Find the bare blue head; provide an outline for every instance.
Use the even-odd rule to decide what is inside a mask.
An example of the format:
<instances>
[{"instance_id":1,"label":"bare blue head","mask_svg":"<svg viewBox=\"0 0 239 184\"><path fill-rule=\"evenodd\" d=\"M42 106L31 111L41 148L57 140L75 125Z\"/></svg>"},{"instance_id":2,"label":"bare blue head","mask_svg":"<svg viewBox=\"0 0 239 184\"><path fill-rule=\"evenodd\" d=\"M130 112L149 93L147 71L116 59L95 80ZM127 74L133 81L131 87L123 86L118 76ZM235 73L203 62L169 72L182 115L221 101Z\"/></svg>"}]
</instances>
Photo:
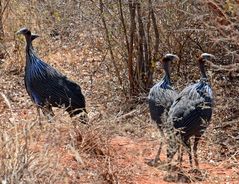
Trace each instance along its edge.
<instances>
[{"instance_id":1,"label":"bare blue head","mask_svg":"<svg viewBox=\"0 0 239 184\"><path fill-rule=\"evenodd\" d=\"M170 63L176 60L179 60L179 57L176 55L168 53L169 54L164 55L164 57L162 59L162 64L164 69L167 75L168 74L169 76L169 71Z\"/></svg>"},{"instance_id":2,"label":"bare blue head","mask_svg":"<svg viewBox=\"0 0 239 184\"><path fill-rule=\"evenodd\" d=\"M205 64L205 61L209 61L214 60L216 59L214 55L208 53L204 53L200 55L202 56L199 57L199 62L204 62Z\"/></svg>"},{"instance_id":3,"label":"bare blue head","mask_svg":"<svg viewBox=\"0 0 239 184\"><path fill-rule=\"evenodd\" d=\"M30 30L29 29L24 27L25 28L22 28L18 31L16 33L17 35L21 34L25 36L26 40L28 46L31 46L31 42L35 39L39 37L37 34L32 34Z\"/></svg>"},{"instance_id":4,"label":"bare blue head","mask_svg":"<svg viewBox=\"0 0 239 184\"><path fill-rule=\"evenodd\" d=\"M176 55L169 53L167 54L165 54L162 60L164 62L171 62L175 60L179 60L179 57Z\"/></svg>"},{"instance_id":5,"label":"bare blue head","mask_svg":"<svg viewBox=\"0 0 239 184\"><path fill-rule=\"evenodd\" d=\"M198 60L199 64L199 66L201 73L201 78L205 78L205 79L207 78L205 70L205 67L204 66L206 61L212 61L212 60L214 61L216 59L214 55L208 53L205 53L201 54L201 55Z\"/></svg>"},{"instance_id":6,"label":"bare blue head","mask_svg":"<svg viewBox=\"0 0 239 184\"><path fill-rule=\"evenodd\" d=\"M24 27L25 28L21 28L18 32L17 30L16 34L23 34L25 36L30 36L31 34L31 32L28 28Z\"/></svg>"},{"instance_id":7,"label":"bare blue head","mask_svg":"<svg viewBox=\"0 0 239 184\"><path fill-rule=\"evenodd\" d=\"M170 53L165 55L164 56L162 59L162 63L161 61L164 70L165 72L165 74L164 79L166 80L170 83L171 83L170 78L170 63L176 60L179 60L179 57L177 55L171 54Z\"/></svg>"}]
</instances>

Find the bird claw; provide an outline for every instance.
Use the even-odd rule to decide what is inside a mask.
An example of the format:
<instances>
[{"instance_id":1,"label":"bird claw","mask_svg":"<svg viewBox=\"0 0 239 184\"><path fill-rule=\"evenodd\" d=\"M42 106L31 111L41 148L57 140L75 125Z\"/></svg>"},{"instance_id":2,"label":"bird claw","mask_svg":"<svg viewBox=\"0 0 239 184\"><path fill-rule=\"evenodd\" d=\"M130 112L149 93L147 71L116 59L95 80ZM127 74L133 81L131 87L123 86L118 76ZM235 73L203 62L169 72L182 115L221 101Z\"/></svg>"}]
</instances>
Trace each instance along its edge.
<instances>
[{"instance_id":1,"label":"bird claw","mask_svg":"<svg viewBox=\"0 0 239 184\"><path fill-rule=\"evenodd\" d=\"M172 175L173 174L166 174L168 175L164 176L163 180L167 182L177 182L177 175L176 174Z\"/></svg>"},{"instance_id":2,"label":"bird claw","mask_svg":"<svg viewBox=\"0 0 239 184\"><path fill-rule=\"evenodd\" d=\"M46 117L48 118L47 119L48 123L52 123L52 121L54 118L55 117L50 115Z\"/></svg>"},{"instance_id":3,"label":"bird claw","mask_svg":"<svg viewBox=\"0 0 239 184\"><path fill-rule=\"evenodd\" d=\"M156 166L162 165L165 163L159 159L146 159L146 164L153 167L158 167Z\"/></svg>"},{"instance_id":4,"label":"bird claw","mask_svg":"<svg viewBox=\"0 0 239 184\"><path fill-rule=\"evenodd\" d=\"M181 171L179 172L173 173L169 173L165 176L164 176L163 180L168 182L183 183L191 183L191 178L187 175Z\"/></svg>"},{"instance_id":5,"label":"bird claw","mask_svg":"<svg viewBox=\"0 0 239 184\"><path fill-rule=\"evenodd\" d=\"M188 171L188 173L192 175L197 181L203 181L203 179L207 177L207 173L204 171L197 168L195 168Z\"/></svg>"},{"instance_id":6,"label":"bird claw","mask_svg":"<svg viewBox=\"0 0 239 184\"><path fill-rule=\"evenodd\" d=\"M192 168L194 169L190 169L188 172L188 173L192 179L192 180L199 181L203 181L206 177L207 179L207 175L208 176L206 171L196 168Z\"/></svg>"},{"instance_id":7,"label":"bird claw","mask_svg":"<svg viewBox=\"0 0 239 184\"><path fill-rule=\"evenodd\" d=\"M150 160L146 163L150 166L154 166L155 167L159 165L157 164L159 164L157 160L153 159Z\"/></svg>"},{"instance_id":8,"label":"bird claw","mask_svg":"<svg viewBox=\"0 0 239 184\"><path fill-rule=\"evenodd\" d=\"M201 173L201 172L198 168L194 168L192 169L191 169L187 172L192 173Z\"/></svg>"}]
</instances>

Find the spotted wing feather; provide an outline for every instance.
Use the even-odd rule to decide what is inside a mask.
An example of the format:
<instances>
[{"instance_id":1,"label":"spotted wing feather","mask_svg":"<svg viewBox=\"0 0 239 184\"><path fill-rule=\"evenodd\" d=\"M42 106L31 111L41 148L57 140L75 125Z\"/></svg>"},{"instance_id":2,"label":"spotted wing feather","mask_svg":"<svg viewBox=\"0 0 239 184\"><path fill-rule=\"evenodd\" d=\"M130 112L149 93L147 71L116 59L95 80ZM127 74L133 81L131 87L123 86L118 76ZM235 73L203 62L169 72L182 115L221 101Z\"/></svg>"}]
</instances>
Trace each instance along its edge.
<instances>
[{"instance_id":1,"label":"spotted wing feather","mask_svg":"<svg viewBox=\"0 0 239 184\"><path fill-rule=\"evenodd\" d=\"M172 104L177 95L177 92L169 85L163 80L162 81L152 87L149 93L148 99L149 103L150 114L152 119L158 123L161 123L161 119L164 112L169 110L169 108Z\"/></svg>"},{"instance_id":2,"label":"spotted wing feather","mask_svg":"<svg viewBox=\"0 0 239 184\"><path fill-rule=\"evenodd\" d=\"M27 90L30 91L30 95L37 105L43 106L48 103L53 106L61 106L63 105L68 108L68 111L72 111L76 109L80 109L85 108L85 99L81 91L80 86L73 82L68 79L49 65L39 59L35 56L32 56L31 59L36 61L31 62L27 69L25 79L26 77L26 82ZM76 114L78 112L73 112ZM77 110L80 111L82 110Z\"/></svg>"},{"instance_id":3,"label":"spotted wing feather","mask_svg":"<svg viewBox=\"0 0 239 184\"><path fill-rule=\"evenodd\" d=\"M207 127L212 115L212 95L210 86L206 83L205 83L200 82L193 85L191 85L186 88L180 93L178 97L174 102L169 111L169 115L168 122L172 122L174 127L174 128L179 129L181 130L183 138L187 140L190 136L195 135L201 135L205 129Z\"/></svg>"}]
</instances>

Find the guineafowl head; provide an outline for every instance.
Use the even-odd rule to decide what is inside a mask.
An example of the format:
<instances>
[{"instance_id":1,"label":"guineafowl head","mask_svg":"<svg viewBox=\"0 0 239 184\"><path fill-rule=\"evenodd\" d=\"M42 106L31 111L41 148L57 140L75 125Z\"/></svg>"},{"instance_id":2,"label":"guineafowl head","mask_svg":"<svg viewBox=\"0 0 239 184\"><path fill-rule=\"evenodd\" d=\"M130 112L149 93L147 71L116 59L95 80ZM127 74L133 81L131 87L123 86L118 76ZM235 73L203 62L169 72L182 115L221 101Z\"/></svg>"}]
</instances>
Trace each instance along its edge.
<instances>
[{"instance_id":1,"label":"guineafowl head","mask_svg":"<svg viewBox=\"0 0 239 184\"><path fill-rule=\"evenodd\" d=\"M207 79L206 73L205 70L205 66L204 66L206 61L212 61L212 60L214 61L216 59L214 55L206 53L205 53L201 54L201 55L198 60L199 67L201 72L201 80Z\"/></svg>"},{"instance_id":2,"label":"guineafowl head","mask_svg":"<svg viewBox=\"0 0 239 184\"><path fill-rule=\"evenodd\" d=\"M164 56L162 60L164 62L177 60L178 62L179 58L177 55L171 54L170 53L165 55Z\"/></svg>"},{"instance_id":3,"label":"guineafowl head","mask_svg":"<svg viewBox=\"0 0 239 184\"><path fill-rule=\"evenodd\" d=\"M208 53L205 53L201 54L201 55L198 60L200 63L205 63L207 61L215 60L216 59L214 55Z\"/></svg>"},{"instance_id":4,"label":"guineafowl head","mask_svg":"<svg viewBox=\"0 0 239 184\"><path fill-rule=\"evenodd\" d=\"M32 34L30 30L26 28L23 28L21 29L17 32L15 33L19 35L20 34L24 35L26 39L27 43L27 44L31 45L31 42L35 39L39 37L37 34Z\"/></svg>"},{"instance_id":5,"label":"guineafowl head","mask_svg":"<svg viewBox=\"0 0 239 184\"><path fill-rule=\"evenodd\" d=\"M174 60L179 61L179 57L177 55L171 54L170 53L165 55L164 56L161 61L163 67L167 75L169 75L169 74L170 68L169 70L171 63L171 62L176 61Z\"/></svg>"},{"instance_id":6,"label":"guineafowl head","mask_svg":"<svg viewBox=\"0 0 239 184\"><path fill-rule=\"evenodd\" d=\"M26 28L23 28L21 29L17 32L15 33L19 35L20 34L24 35L26 39L27 45L30 46L31 44L32 39L31 36L31 31L30 30Z\"/></svg>"},{"instance_id":7,"label":"guineafowl head","mask_svg":"<svg viewBox=\"0 0 239 184\"><path fill-rule=\"evenodd\" d=\"M21 28L20 30L15 33L18 34L23 34L25 36L31 36L31 31L29 29L25 28Z\"/></svg>"}]
</instances>

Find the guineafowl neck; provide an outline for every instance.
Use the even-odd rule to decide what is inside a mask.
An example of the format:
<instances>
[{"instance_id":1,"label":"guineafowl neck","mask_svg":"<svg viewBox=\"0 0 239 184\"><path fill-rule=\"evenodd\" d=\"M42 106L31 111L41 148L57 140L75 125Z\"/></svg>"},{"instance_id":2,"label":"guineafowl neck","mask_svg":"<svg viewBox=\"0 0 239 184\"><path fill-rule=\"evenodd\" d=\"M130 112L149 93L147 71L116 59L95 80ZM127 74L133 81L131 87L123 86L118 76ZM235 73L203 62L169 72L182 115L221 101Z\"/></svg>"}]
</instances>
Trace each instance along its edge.
<instances>
[{"instance_id":1,"label":"guineafowl neck","mask_svg":"<svg viewBox=\"0 0 239 184\"><path fill-rule=\"evenodd\" d=\"M30 43L31 44L27 44L26 47L26 51L29 52L33 50L32 44Z\"/></svg>"},{"instance_id":2,"label":"guineafowl neck","mask_svg":"<svg viewBox=\"0 0 239 184\"><path fill-rule=\"evenodd\" d=\"M26 39L26 51L28 52L32 50L33 50L32 43L31 36L26 35L25 37Z\"/></svg>"},{"instance_id":3,"label":"guineafowl neck","mask_svg":"<svg viewBox=\"0 0 239 184\"><path fill-rule=\"evenodd\" d=\"M163 62L163 68L165 73L164 78L164 79L170 83L170 72L169 68L170 66L169 62Z\"/></svg>"},{"instance_id":4,"label":"guineafowl neck","mask_svg":"<svg viewBox=\"0 0 239 184\"><path fill-rule=\"evenodd\" d=\"M199 61L199 66L201 74L201 78L205 78L206 79L207 78L205 70L204 62L203 61Z\"/></svg>"},{"instance_id":5,"label":"guineafowl neck","mask_svg":"<svg viewBox=\"0 0 239 184\"><path fill-rule=\"evenodd\" d=\"M32 41L27 39L26 37L26 43L27 41L26 46L26 67L29 67L29 63L30 64L34 61L36 61L32 59L32 54L35 54L33 52Z\"/></svg>"}]
</instances>

